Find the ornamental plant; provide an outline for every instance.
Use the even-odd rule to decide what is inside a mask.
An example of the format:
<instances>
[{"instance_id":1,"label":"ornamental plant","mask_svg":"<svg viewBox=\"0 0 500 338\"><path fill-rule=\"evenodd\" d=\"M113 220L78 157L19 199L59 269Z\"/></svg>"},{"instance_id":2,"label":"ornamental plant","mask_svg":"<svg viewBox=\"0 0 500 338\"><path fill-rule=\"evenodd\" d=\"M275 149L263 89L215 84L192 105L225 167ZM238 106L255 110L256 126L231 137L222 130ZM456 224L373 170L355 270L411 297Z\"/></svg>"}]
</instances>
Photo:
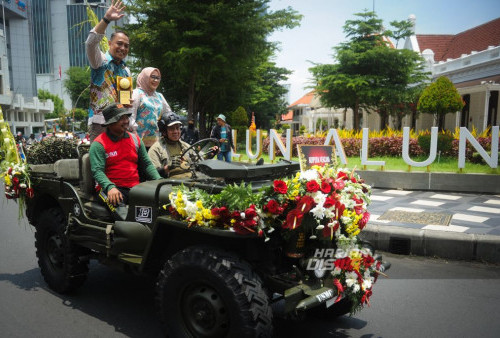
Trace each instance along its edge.
<instances>
[{"instance_id":1,"label":"ornamental plant","mask_svg":"<svg viewBox=\"0 0 500 338\"><path fill-rule=\"evenodd\" d=\"M335 258L335 269L331 272L334 284L337 288L338 294L337 301L343 298L349 298L353 305L351 312L355 312L368 302L372 292L372 286L376 279L379 267L369 252L363 249L357 236L367 224L370 215L367 209L370 199L371 188L353 171L329 166L322 167L314 166L312 169L298 173L294 176L273 181L272 185L264 187L255 192L250 184L228 185L218 194L210 194L200 189L190 189L182 185L175 188L169 195L170 203L163 206L173 218L185 221L187 226L194 226L224 229L243 235L257 236L266 241L276 235L281 236L286 248L301 233L315 243L330 242L338 249Z\"/></svg>"}]
</instances>

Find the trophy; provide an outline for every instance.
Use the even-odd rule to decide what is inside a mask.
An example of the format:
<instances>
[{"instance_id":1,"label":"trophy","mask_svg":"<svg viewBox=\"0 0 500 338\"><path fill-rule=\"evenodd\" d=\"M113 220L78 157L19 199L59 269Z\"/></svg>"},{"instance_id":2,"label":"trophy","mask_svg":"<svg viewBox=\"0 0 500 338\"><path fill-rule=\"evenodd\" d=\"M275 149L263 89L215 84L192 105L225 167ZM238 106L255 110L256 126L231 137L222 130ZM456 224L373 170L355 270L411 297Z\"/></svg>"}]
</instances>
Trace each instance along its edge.
<instances>
[{"instance_id":1,"label":"trophy","mask_svg":"<svg viewBox=\"0 0 500 338\"><path fill-rule=\"evenodd\" d=\"M130 104L130 100L132 95L133 86L132 85L132 78L130 77L125 77L117 76L117 86L119 102L123 104Z\"/></svg>"}]
</instances>

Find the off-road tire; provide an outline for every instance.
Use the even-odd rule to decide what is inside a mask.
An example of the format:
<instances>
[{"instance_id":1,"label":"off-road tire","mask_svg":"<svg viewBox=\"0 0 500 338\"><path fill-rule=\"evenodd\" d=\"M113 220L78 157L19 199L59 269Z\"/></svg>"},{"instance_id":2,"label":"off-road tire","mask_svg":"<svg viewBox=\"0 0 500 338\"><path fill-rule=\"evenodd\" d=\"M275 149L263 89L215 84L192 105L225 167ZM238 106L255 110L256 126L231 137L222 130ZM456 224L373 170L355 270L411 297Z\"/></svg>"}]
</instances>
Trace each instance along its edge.
<instances>
[{"instance_id":1,"label":"off-road tire","mask_svg":"<svg viewBox=\"0 0 500 338\"><path fill-rule=\"evenodd\" d=\"M68 293L75 290L83 284L86 279L88 272L88 261L79 258L83 253L83 248L77 247L68 240L65 234L65 218L60 208L52 208L42 212L36 225L35 241L36 253L43 278L50 288L59 293Z\"/></svg>"},{"instance_id":2,"label":"off-road tire","mask_svg":"<svg viewBox=\"0 0 500 338\"><path fill-rule=\"evenodd\" d=\"M156 292L156 304L159 315L166 334L171 337L272 337L272 310L268 302L268 298L257 274L253 272L250 266L233 255L219 250L195 247L185 249L179 252L166 262L159 275Z\"/></svg>"}]
</instances>

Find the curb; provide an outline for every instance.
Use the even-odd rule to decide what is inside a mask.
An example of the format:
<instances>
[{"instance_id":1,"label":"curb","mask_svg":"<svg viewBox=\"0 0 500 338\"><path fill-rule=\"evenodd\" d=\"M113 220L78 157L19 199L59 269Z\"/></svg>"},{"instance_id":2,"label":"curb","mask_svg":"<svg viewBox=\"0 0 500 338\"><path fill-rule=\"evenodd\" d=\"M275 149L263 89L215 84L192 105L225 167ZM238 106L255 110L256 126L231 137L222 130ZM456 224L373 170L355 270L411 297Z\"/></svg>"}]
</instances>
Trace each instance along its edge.
<instances>
[{"instance_id":1,"label":"curb","mask_svg":"<svg viewBox=\"0 0 500 338\"><path fill-rule=\"evenodd\" d=\"M374 245L376 249L393 253L406 255L411 254L421 256L436 256L442 258L466 260L476 260L494 263L500 263L500 236L472 234L451 232L435 230L428 230L408 228L397 226L387 226L368 223L361 233L362 238L369 241Z\"/></svg>"}]
</instances>

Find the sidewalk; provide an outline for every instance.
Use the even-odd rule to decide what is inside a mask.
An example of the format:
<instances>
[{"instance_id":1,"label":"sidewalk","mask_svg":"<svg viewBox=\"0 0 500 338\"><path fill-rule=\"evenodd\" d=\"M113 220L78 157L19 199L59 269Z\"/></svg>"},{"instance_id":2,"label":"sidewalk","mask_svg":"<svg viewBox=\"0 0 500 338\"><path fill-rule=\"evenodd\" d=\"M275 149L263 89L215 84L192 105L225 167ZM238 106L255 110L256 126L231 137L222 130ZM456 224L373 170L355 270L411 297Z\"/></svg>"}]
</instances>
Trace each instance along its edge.
<instances>
[{"instance_id":1,"label":"sidewalk","mask_svg":"<svg viewBox=\"0 0 500 338\"><path fill-rule=\"evenodd\" d=\"M372 196L372 202L368 208L371 215L369 223L363 232L365 238L373 242L376 247L381 250L404 254L411 254L470 260L475 259L500 263L500 195L459 193L453 192L448 193L427 191L417 191L385 189L373 189Z\"/></svg>"}]
</instances>

